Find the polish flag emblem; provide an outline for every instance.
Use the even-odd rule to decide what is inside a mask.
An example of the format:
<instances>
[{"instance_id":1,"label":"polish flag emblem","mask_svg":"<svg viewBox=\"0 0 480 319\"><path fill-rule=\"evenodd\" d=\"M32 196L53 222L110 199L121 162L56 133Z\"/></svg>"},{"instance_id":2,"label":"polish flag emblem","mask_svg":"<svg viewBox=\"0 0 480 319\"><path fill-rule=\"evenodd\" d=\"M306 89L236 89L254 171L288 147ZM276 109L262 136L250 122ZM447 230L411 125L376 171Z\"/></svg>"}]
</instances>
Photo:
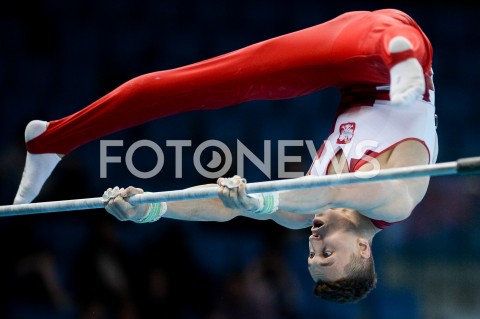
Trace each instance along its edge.
<instances>
[{"instance_id":1,"label":"polish flag emblem","mask_svg":"<svg viewBox=\"0 0 480 319\"><path fill-rule=\"evenodd\" d=\"M350 143L354 135L354 133L356 125L354 122L349 122L345 123L342 123L339 128L339 136L336 143L339 144L346 144Z\"/></svg>"}]
</instances>

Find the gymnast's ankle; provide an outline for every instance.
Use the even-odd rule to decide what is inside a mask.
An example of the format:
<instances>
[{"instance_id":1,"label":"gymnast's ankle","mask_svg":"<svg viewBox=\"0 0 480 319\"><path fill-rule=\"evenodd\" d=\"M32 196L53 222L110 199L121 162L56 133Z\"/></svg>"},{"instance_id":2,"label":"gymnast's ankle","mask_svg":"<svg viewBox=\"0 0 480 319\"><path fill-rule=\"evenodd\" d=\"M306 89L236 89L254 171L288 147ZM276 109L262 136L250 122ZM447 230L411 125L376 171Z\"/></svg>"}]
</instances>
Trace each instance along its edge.
<instances>
[{"instance_id":1,"label":"gymnast's ankle","mask_svg":"<svg viewBox=\"0 0 480 319\"><path fill-rule=\"evenodd\" d=\"M18 190L14 200L14 204L30 203L39 193L41 189L53 170L61 159L61 155L52 153L38 154L33 154L27 151L24 170ZM25 141L27 142L35 138L45 132L48 126L48 122L37 120L29 122L25 130Z\"/></svg>"},{"instance_id":2,"label":"gymnast's ankle","mask_svg":"<svg viewBox=\"0 0 480 319\"><path fill-rule=\"evenodd\" d=\"M406 106L411 104L421 97L425 90L425 78L423 69L418 60L414 57L413 46L409 40L401 36L399 36L392 39L389 44L390 59L390 100L393 106Z\"/></svg>"}]
</instances>

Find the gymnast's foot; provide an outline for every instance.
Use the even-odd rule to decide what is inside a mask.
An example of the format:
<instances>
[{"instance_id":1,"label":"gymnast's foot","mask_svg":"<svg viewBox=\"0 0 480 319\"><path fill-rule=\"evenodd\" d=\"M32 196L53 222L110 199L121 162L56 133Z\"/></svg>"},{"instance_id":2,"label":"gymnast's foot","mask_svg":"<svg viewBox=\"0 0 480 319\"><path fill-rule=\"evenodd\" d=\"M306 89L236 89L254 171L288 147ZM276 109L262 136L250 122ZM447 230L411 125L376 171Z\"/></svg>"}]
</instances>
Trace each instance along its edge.
<instances>
[{"instance_id":1,"label":"gymnast's foot","mask_svg":"<svg viewBox=\"0 0 480 319\"><path fill-rule=\"evenodd\" d=\"M390 99L392 104L396 106L405 106L411 104L422 96L425 90L425 79L422 67L416 58L412 57L394 65L390 70ZM397 36L390 41L389 46L389 52L392 54L401 53L413 49L413 47L409 40L401 36Z\"/></svg>"},{"instance_id":2,"label":"gymnast's foot","mask_svg":"<svg viewBox=\"0 0 480 319\"><path fill-rule=\"evenodd\" d=\"M24 169L21 181L16 196L14 200L14 204L30 203L39 193L43 185L61 159L61 155L48 153L46 154L33 154L27 151L27 155ZM31 140L45 132L48 126L48 122L35 120L28 124L25 130L25 141L27 142Z\"/></svg>"}]
</instances>

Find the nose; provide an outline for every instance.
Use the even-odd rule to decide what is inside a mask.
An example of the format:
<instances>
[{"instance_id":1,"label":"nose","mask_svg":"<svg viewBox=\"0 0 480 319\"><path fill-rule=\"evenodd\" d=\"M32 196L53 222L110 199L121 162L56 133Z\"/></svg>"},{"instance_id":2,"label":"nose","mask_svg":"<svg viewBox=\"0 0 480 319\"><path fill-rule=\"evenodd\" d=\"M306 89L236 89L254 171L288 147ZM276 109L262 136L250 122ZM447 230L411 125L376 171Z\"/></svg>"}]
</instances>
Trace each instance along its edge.
<instances>
[{"instance_id":1,"label":"nose","mask_svg":"<svg viewBox=\"0 0 480 319\"><path fill-rule=\"evenodd\" d=\"M315 255L321 250L321 246L323 242L322 237L321 237L318 235L312 233L312 235L308 237L309 243L309 247L311 253L312 251Z\"/></svg>"}]
</instances>

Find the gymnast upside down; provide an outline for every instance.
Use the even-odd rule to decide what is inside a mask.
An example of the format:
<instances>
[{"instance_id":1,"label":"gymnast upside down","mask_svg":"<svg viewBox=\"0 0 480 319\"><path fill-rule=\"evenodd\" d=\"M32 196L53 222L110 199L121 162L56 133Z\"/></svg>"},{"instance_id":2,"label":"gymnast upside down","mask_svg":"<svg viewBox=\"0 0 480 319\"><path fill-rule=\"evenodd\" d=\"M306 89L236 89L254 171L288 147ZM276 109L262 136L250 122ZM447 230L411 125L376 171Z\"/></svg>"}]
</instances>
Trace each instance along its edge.
<instances>
[{"instance_id":1,"label":"gymnast upside down","mask_svg":"<svg viewBox=\"0 0 480 319\"><path fill-rule=\"evenodd\" d=\"M437 155L432 57L433 51L429 40L415 21L405 13L394 9L348 12L318 25L263 41L229 53L183 67L141 75L125 83L81 110L62 119L49 121L33 120L27 126L25 132L27 154L24 171L14 204L32 202L62 157L84 144L115 132L174 114L195 110L213 110L253 100L273 100L294 98L330 87L338 87L341 97L333 130L323 144L305 177L434 163ZM429 181L427 177L331 187L288 191L252 195L245 192L245 180L239 176L218 179L219 198L166 203L158 203L133 206L128 201L129 196L144 192L134 187L109 189L104 193L107 198L106 210L118 219L139 222L156 222L160 217L204 221L225 221L241 216L262 220L270 219L288 228L295 229L311 227L308 263L310 273L316 284L314 292L320 297L342 303L360 300L374 288L377 281L371 248L373 238L379 231L407 218L426 193Z\"/></svg>"}]
</instances>

